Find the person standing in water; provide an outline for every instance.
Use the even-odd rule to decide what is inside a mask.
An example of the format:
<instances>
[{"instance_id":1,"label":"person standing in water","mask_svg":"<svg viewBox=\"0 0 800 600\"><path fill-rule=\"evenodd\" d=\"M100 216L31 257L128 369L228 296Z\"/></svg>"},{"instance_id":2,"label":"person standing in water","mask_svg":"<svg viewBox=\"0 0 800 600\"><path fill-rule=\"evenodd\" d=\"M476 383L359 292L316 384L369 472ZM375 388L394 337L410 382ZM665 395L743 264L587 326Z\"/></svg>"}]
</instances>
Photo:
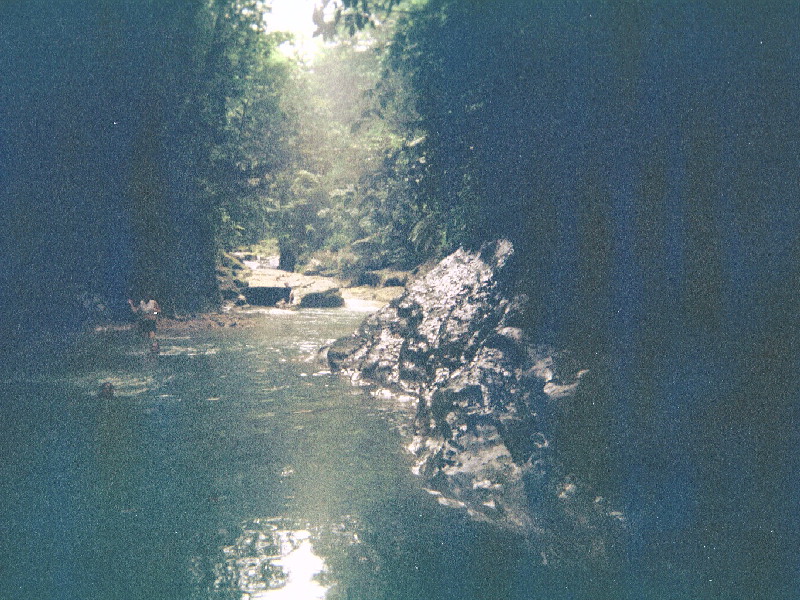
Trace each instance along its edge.
<instances>
[{"instance_id":1,"label":"person standing in water","mask_svg":"<svg viewBox=\"0 0 800 600\"><path fill-rule=\"evenodd\" d=\"M156 300L150 296L146 296L136 305L132 299L127 299L133 313L137 315L138 319L137 328L143 336L150 339L154 339L156 333L158 316L161 312L160 306Z\"/></svg>"}]
</instances>

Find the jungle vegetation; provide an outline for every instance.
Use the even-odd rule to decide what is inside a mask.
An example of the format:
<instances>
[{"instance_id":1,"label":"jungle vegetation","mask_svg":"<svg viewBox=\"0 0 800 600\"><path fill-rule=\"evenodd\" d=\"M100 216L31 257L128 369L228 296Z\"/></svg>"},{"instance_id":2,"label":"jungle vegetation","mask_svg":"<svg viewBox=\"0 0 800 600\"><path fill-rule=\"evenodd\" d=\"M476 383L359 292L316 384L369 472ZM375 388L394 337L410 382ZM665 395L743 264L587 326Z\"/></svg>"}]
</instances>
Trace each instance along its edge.
<instances>
[{"instance_id":1,"label":"jungle vegetation","mask_svg":"<svg viewBox=\"0 0 800 600\"><path fill-rule=\"evenodd\" d=\"M501 0L329 0L329 10L315 13L320 35L333 44L311 69L277 51L285 36L264 31L261 4L254 0L11 0L0 3L0 174L3 217L0 225L2 329L7 349L28 347L36 334L58 341L102 304L112 316L127 314L126 298L150 292L171 312L194 312L218 305L215 271L220 252L273 239L290 269L316 258L347 274L383 266L409 267L462 246L507 236L517 247L516 286L529 298L525 328L540 342L571 349L604 377L605 392L573 406L568 439L584 439L587 451L570 459L602 477L604 464L634 465L615 482L630 497L651 498L669 507L668 522L645 513L636 517L658 537L667 529L679 544L682 530L703 521L735 552L777 556L783 543L769 531L798 532L779 500L797 483L791 463L796 415L800 269L800 121L796 118L800 99L800 4L793 2L645 2ZM689 484L722 489L702 502L677 491ZM778 580L777 561L763 560L763 581ZM618 444L606 444L599 430L614 431ZM682 452L703 458L682 462Z\"/></svg>"}]
</instances>

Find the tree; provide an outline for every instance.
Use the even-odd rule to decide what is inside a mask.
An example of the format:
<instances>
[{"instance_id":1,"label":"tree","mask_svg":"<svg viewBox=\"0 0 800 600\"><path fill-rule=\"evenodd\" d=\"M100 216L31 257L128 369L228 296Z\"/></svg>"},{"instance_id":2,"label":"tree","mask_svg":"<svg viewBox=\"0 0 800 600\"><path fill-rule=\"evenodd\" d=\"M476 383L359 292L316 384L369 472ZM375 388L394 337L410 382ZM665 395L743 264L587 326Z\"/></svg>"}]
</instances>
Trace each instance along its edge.
<instances>
[{"instance_id":1,"label":"tree","mask_svg":"<svg viewBox=\"0 0 800 600\"><path fill-rule=\"evenodd\" d=\"M412 239L436 252L501 236L515 241L517 286L530 299L526 327L536 339L571 348L608 378L605 390L580 409L586 415L571 426L571 464L596 469L594 476L635 501L640 530L671 544L684 537L689 526L729 545L720 557L740 553L743 539L754 555L770 552L773 558L734 571L760 570L759 583L776 587L791 541L759 533L782 528L780 513L792 514L784 499L763 490L788 489L787 468L777 457L791 455L787 390L797 389L797 377L784 375L786 356L797 356L798 339L789 317L798 304L784 293L797 278L798 179L797 121L791 117L800 99L800 83L792 63L798 52L799 8L786 2L757 9L743 1L715 4L432 0L392 7L398 21L380 94L388 106L397 101L413 107L404 125L407 144L395 155L398 172L413 174L405 191L414 203ZM358 27L354 11L376 11L378 2L337 4L345 36ZM321 34L336 25L336 13L328 9ZM582 445L586 428L605 428L591 433L594 445Z\"/></svg>"},{"instance_id":2,"label":"tree","mask_svg":"<svg viewBox=\"0 0 800 600\"><path fill-rule=\"evenodd\" d=\"M214 271L221 223L226 213L246 223L251 190L248 182L275 169L281 160L287 120L277 104L281 82L287 77L285 66L269 59L280 38L263 35L261 6L254 0L182 0L118 2L2 2L0 17L6 30L0 60L8 78L0 108L3 114L0 136L4 159L2 201L7 210L0 237L8 263L2 288L5 323L24 340L26 331L77 327L101 305L117 318L127 313L127 296L154 293L166 310L191 311L213 306L218 298Z\"/></svg>"},{"instance_id":3,"label":"tree","mask_svg":"<svg viewBox=\"0 0 800 600\"><path fill-rule=\"evenodd\" d=\"M374 36L363 36L361 40L332 45L313 62L313 69L297 70L284 90L284 107L289 113L302 115L289 142L294 152L277 175L271 178L261 202L267 209L268 230L279 242L282 256L292 256L281 264L285 266L306 260L315 251L360 250L353 256L356 263L346 265L345 270L382 266L399 260L396 250L407 246L407 236L401 238L392 234L399 213L396 208L398 186L384 184L385 179L393 174L400 157L396 150L404 145L385 109L379 108L374 88L380 77L380 41Z\"/></svg>"}]
</instances>

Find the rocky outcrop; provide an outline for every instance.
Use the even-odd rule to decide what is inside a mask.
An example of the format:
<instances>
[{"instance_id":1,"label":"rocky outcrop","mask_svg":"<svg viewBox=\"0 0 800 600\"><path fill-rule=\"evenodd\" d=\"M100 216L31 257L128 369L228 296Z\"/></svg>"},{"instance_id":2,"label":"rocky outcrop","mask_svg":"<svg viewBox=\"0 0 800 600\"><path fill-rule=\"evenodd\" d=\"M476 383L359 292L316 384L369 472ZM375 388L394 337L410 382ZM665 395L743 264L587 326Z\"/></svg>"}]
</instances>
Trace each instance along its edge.
<instances>
[{"instance_id":1,"label":"rocky outcrop","mask_svg":"<svg viewBox=\"0 0 800 600\"><path fill-rule=\"evenodd\" d=\"M549 422L559 405L575 393L585 372L569 364L565 356L535 346L518 326L526 299L511 295L506 282L514 248L508 241L500 241L483 246L478 252L457 251L407 287L404 294L367 319L353 336L336 341L328 350L329 365L357 382L371 384L416 399L408 448L414 457L414 469L440 503L468 511L473 517L501 524L529 533L542 544L542 561L569 557L606 559L609 545L623 517L606 506L604 500L583 489L576 477L562 473L554 456Z\"/></svg>"},{"instance_id":2,"label":"rocky outcrop","mask_svg":"<svg viewBox=\"0 0 800 600\"><path fill-rule=\"evenodd\" d=\"M307 291L298 297L297 304L302 308L336 308L344 306L345 301L339 288L329 288L324 290L314 291Z\"/></svg>"},{"instance_id":3,"label":"rocky outcrop","mask_svg":"<svg viewBox=\"0 0 800 600\"><path fill-rule=\"evenodd\" d=\"M291 288L282 286L262 286L250 286L246 291L245 297L248 303L255 306L275 306L281 303L289 303L291 299Z\"/></svg>"},{"instance_id":4,"label":"rocky outcrop","mask_svg":"<svg viewBox=\"0 0 800 600\"><path fill-rule=\"evenodd\" d=\"M332 278L317 276L308 276L267 267L261 267L253 270L248 279L249 285L246 294L248 300L251 304L270 305L282 304L303 307L325 308L342 306L344 302L338 281Z\"/></svg>"}]
</instances>

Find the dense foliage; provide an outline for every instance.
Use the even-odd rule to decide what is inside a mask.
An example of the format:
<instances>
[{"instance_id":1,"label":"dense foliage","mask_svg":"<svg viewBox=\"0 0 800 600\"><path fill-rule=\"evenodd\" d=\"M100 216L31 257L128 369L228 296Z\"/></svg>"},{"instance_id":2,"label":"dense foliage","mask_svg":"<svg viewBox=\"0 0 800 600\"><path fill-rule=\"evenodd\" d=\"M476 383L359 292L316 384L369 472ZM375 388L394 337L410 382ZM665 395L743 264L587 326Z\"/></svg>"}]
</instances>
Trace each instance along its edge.
<instances>
[{"instance_id":1,"label":"dense foliage","mask_svg":"<svg viewBox=\"0 0 800 600\"><path fill-rule=\"evenodd\" d=\"M386 83L381 78L384 44L378 34L331 43L310 65L296 65L282 87L281 109L291 129L280 147L282 160L250 180L250 195L238 191L229 195L231 206L229 223L235 232L222 240L225 247L256 243L260 235L277 242L281 267L290 270L311 262L318 268L349 277L356 277L366 269L394 265L413 266L428 256L427 252L420 253L409 236L421 213L412 200L408 179L414 165L408 165L409 131L397 124L398 108L380 92ZM258 155L257 145L250 155Z\"/></svg>"},{"instance_id":2,"label":"dense foliage","mask_svg":"<svg viewBox=\"0 0 800 600\"><path fill-rule=\"evenodd\" d=\"M499 0L331 0L315 15L320 35L353 34L308 73L272 52L281 36L263 34L257 0L11 0L0 3L0 70L4 78L0 104L0 197L2 201L0 293L4 339L26 340L28 332L61 331L104 302L115 315L124 314L126 297L154 293L168 310L196 310L217 301L214 267L218 249L276 237L288 268L324 249L360 268L416 263L463 245L509 236L517 247L516 284L531 299L526 326L536 339L571 348L606 377L607 394L576 401L563 438L586 441L565 450L575 464L631 501L636 526L670 542L684 543L686 529L701 523L732 551L766 557L758 581L779 581L780 531L798 532L779 499L798 482L783 457L796 456L798 316L800 194L797 108L800 104L800 4L788 2L646 2ZM397 29L375 29L373 51L358 45L359 33L384 22ZM715 496L675 490L723 487ZM748 597L777 595L742 587Z\"/></svg>"},{"instance_id":3,"label":"dense foliage","mask_svg":"<svg viewBox=\"0 0 800 600\"><path fill-rule=\"evenodd\" d=\"M4 32L0 57L5 78L2 109L3 203L7 215L3 225L3 254L8 258L2 288L10 325L19 332L80 324L83 317L100 306L112 314L124 314L126 297L153 293L167 310L193 310L215 304L217 296L214 268L218 242L236 235L236 223L251 223L253 182L278 167L290 151L287 135L292 121L280 108L279 91L288 77L288 66L270 58L281 36L264 34L260 4L255 0L204 0L113 2L7 2L0 9Z\"/></svg>"},{"instance_id":4,"label":"dense foliage","mask_svg":"<svg viewBox=\"0 0 800 600\"><path fill-rule=\"evenodd\" d=\"M797 378L786 374L799 346L796 320L800 218L796 108L800 103L800 79L794 66L800 53L800 8L782 1L756 8L749 2L650 3L432 0L405 15L390 54L390 66L408 78L424 140L416 149L425 160L417 196L447 246L499 236L511 236L520 252L518 283L532 299L528 325L538 338L575 349L590 365L603 357L609 395L586 398L563 423L576 466L619 484L636 509L638 530L680 536L682 527L709 526L723 547L739 546L736 531L746 530L748 553L781 556L781 543L761 532L782 527L781 501L763 490L789 486L780 452L790 453L792 436L783 424L797 415L789 398L797 393ZM723 495L686 492L686 488L707 484L730 487ZM778 581L775 563L761 563L759 581ZM612 447L604 437L610 430L624 442ZM735 483L747 473L749 484L743 493ZM627 465L613 476L608 465Z\"/></svg>"}]
</instances>

